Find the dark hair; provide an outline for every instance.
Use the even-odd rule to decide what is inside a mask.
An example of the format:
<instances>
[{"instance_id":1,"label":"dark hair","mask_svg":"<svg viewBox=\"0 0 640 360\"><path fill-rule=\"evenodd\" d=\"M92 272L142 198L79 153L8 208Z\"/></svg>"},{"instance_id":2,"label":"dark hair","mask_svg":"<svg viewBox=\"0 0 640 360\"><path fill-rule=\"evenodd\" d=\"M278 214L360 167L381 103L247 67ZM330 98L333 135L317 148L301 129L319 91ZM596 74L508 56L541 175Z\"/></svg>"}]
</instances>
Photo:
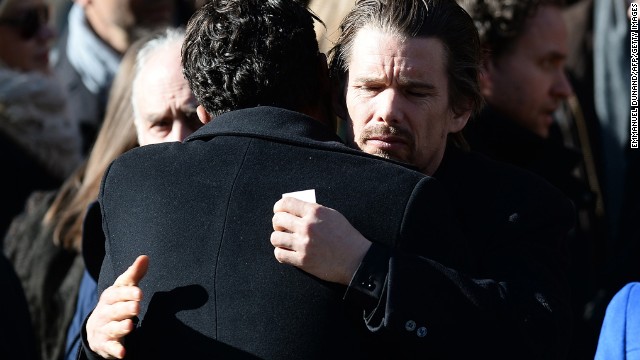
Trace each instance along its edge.
<instances>
[{"instance_id":1,"label":"dark hair","mask_svg":"<svg viewBox=\"0 0 640 360\"><path fill-rule=\"evenodd\" d=\"M196 12L189 22L182 50L182 61L185 75L197 100L213 116L236 109L259 106L275 106L293 110L300 110L306 106L318 101L319 53L314 28L314 16L303 6L292 0L211 0Z\"/></svg>"},{"instance_id":2,"label":"dark hair","mask_svg":"<svg viewBox=\"0 0 640 360\"><path fill-rule=\"evenodd\" d=\"M409 38L424 37L435 37L442 41L446 54L446 65L449 82L449 100L453 111L457 114L470 110L474 113L479 111L483 103L479 88L478 78L480 63L480 46L477 32L469 15L453 0L361 0L344 19L341 25L341 34L330 54L330 66L331 76L339 82L345 81L348 70L348 63L355 37L362 28L371 27Z\"/></svg>"},{"instance_id":3,"label":"dark hair","mask_svg":"<svg viewBox=\"0 0 640 360\"><path fill-rule=\"evenodd\" d=\"M489 56L494 59L498 58L511 50L519 37L523 34L527 20L534 15L541 6L553 6L562 8L564 4L564 0L520 0L516 1L508 0L463 0L460 5L469 13L473 20L478 31L482 47L486 50Z\"/></svg>"}]
</instances>

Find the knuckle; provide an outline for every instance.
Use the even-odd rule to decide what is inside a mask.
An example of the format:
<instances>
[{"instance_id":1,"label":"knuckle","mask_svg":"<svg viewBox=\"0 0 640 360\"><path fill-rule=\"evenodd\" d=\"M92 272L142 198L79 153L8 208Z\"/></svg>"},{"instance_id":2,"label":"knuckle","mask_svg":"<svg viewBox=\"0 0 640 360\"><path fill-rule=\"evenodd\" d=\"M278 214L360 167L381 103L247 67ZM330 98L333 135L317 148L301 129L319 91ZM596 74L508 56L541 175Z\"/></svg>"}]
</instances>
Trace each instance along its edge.
<instances>
[{"instance_id":1,"label":"knuckle","mask_svg":"<svg viewBox=\"0 0 640 360\"><path fill-rule=\"evenodd\" d=\"M274 255L276 259L279 263L283 263L284 259L282 257L282 249L278 248L275 248L274 251Z\"/></svg>"},{"instance_id":2,"label":"knuckle","mask_svg":"<svg viewBox=\"0 0 640 360\"><path fill-rule=\"evenodd\" d=\"M139 313L140 309L140 303L136 301L131 301L128 306L129 314L133 315L137 315Z\"/></svg>"},{"instance_id":3,"label":"knuckle","mask_svg":"<svg viewBox=\"0 0 640 360\"><path fill-rule=\"evenodd\" d=\"M309 232L310 229L305 227L305 229L304 233L299 235L296 240L296 242L304 248L306 248L310 246L311 242L311 237L309 236L310 230Z\"/></svg>"},{"instance_id":4,"label":"knuckle","mask_svg":"<svg viewBox=\"0 0 640 360\"><path fill-rule=\"evenodd\" d=\"M319 205L314 203L315 204L309 204L308 206L307 215L308 215L315 218L319 217L322 213L323 211L323 207Z\"/></svg>"}]
</instances>

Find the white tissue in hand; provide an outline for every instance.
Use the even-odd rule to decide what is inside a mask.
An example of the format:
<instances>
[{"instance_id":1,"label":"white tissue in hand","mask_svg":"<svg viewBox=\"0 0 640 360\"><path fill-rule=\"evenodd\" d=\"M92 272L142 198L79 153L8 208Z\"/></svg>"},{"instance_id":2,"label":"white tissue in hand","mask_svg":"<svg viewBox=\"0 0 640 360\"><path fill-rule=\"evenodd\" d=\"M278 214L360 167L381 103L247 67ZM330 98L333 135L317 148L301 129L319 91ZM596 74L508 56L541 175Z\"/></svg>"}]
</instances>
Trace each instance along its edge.
<instances>
[{"instance_id":1,"label":"white tissue in hand","mask_svg":"<svg viewBox=\"0 0 640 360\"><path fill-rule=\"evenodd\" d=\"M283 194L282 197L291 197L308 202L315 203L316 203L315 189L308 189L310 190L306 190L293 192Z\"/></svg>"}]
</instances>

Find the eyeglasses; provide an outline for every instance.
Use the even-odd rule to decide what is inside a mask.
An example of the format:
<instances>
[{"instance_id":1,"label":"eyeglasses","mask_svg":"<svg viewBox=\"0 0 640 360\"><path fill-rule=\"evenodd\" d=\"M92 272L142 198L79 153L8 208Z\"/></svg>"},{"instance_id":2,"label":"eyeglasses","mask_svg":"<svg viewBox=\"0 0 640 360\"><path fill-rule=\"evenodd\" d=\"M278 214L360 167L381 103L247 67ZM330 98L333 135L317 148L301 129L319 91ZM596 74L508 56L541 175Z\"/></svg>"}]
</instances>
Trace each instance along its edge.
<instances>
[{"instance_id":1,"label":"eyeglasses","mask_svg":"<svg viewBox=\"0 0 640 360\"><path fill-rule=\"evenodd\" d=\"M0 18L0 25L5 25L14 27L19 29L21 37L26 40L33 38L44 25L48 23L49 19L49 8L45 6L41 6L28 9L11 18Z\"/></svg>"}]
</instances>

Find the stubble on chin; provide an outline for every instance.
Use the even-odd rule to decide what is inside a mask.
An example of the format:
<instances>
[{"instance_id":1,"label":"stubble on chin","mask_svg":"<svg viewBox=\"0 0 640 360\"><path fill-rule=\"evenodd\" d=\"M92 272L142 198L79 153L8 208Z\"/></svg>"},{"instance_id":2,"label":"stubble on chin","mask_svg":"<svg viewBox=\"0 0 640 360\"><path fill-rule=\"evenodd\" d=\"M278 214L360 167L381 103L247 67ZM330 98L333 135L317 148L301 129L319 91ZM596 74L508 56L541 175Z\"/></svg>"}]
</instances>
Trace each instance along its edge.
<instances>
[{"instance_id":1,"label":"stubble on chin","mask_svg":"<svg viewBox=\"0 0 640 360\"><path fill-rule=\"evenodd\" d=\"M415 149L415 141L411 132L403 128L395 126L378 125L363 129L359 136L355 139L354 144L361 150L375 156L390 160L411 164L414 159ZM372 138L390 135L401 138L402 138L408 150L408 154L399 154L372 146L367 145L367 141Z\"/></svg>"}]
</instances>

